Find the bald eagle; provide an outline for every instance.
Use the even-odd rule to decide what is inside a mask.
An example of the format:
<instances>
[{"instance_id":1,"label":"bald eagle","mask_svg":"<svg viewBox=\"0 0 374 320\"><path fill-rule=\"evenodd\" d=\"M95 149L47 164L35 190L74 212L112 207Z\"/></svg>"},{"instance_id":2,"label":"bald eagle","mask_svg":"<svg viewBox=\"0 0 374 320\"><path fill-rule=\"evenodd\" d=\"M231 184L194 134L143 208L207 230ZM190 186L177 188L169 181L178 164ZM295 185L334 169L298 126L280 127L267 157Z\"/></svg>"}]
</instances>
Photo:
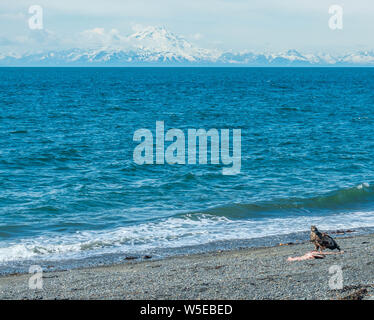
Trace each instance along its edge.
<instances>
[{"instance_id":1,"label":"bald eagle","mask_svg":"<svg viewBox=\"0 0 374 320\"><path fill-rule=\"evenodd\" d=\"M332 250L337 249L340 251L340 248L336 241L326 233L322 233L318 230L316 226L311 226L311 231L310 240L315 246L315 251L319 250L321 252L323 250L327 248Z\"/></svg>"}]
</instances>

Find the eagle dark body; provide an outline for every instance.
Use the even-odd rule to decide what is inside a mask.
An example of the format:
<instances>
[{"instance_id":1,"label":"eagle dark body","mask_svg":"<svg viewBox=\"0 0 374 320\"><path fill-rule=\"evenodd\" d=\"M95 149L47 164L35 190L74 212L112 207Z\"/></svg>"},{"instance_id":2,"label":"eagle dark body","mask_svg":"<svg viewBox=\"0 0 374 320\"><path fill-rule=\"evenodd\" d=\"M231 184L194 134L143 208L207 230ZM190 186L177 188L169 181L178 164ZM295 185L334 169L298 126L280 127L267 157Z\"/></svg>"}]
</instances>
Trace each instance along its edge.
<instances>
[{"instance_id":1,"label":"eagle dark body","mask_svg":"<svg viewBox=\"0 0 374 320\"><path fill-rule=\"evenodd\" d=\"M316 252L318 250L322 251L327 248L332 250L337 249L340 251L340 248L336 241L326 233L321 233L315 226L311 226L311 232L310 241L314 243Z\"/></svg>"}]
</instances>

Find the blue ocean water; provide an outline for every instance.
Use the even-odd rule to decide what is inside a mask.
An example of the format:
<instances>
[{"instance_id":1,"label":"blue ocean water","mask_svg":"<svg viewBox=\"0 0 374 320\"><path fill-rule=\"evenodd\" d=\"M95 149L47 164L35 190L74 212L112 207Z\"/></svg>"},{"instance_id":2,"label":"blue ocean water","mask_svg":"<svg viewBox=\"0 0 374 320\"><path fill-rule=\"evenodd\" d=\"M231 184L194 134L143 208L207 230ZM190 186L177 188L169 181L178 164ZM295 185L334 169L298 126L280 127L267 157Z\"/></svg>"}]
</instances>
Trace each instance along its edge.
<instances>
[{"instance_id":1,"label":"blue ocean water","mask_svg":"<svg viewBox=\"0 0 374 320\"><path fill-rule=\"evenodd\" d=\"M368 68L0 68L0 266L10 268L25 262L77 260L111 254L130 255L161 251L170 253L179 248L208 245L217 241L236 241L291 234L308 230L311 224L327 229L374 227L374 69ZM242 129L242 157L240 174L230 176L222 175L222 165L136 165L133 160L133 150L139 144L132 140L136 129L146 128L154 132L156 121L165 121L165 130L177 128L187 132L188 128Z\"/></svg>"}]
</instances>

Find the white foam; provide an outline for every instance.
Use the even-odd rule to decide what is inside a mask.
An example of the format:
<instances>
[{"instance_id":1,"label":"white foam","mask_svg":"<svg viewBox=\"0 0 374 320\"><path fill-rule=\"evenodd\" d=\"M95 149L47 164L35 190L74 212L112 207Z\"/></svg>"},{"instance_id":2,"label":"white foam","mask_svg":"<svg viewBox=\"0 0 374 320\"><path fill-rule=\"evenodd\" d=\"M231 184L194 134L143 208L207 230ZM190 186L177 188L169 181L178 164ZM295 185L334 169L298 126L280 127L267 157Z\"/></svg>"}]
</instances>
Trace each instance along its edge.
<instances>
[{"instance_id":1,"label":"white foam","mask_svg":"<svg viewBox=\"0 0 374 320\"><path fill-rule=\"evenodd\" d=\"M355 212L353 213L341 213L325 216L299 216L295 217L240 220L231 220L224 217L220 217L203 214L199 215L188 215L184 217L174 217L161 221L121 227L113 230L105 231L82 231L72 234L43 236L2 243L0 250L0 264L31 259L45 259L59 260L75 258L82 258L105 253L121 253L126 254L145 253L149 250L160 248L176 248L185 246L206 244L213 241L249 239L275 235L283 235L308 230L312 223L322 229L342 229L347 228L374 227L374 212Z\"/></svg>"},{"instance_id":2,"label":"white foam","mask_svg":"<svg viewBox=\"0 0 374 320\"><path fill-rule=\"evenodd\" d=\"M357 188L358 189L369 188L370 187L369 183L365 182L363 183L358 185Z\"/></svg>"}]
</instances>

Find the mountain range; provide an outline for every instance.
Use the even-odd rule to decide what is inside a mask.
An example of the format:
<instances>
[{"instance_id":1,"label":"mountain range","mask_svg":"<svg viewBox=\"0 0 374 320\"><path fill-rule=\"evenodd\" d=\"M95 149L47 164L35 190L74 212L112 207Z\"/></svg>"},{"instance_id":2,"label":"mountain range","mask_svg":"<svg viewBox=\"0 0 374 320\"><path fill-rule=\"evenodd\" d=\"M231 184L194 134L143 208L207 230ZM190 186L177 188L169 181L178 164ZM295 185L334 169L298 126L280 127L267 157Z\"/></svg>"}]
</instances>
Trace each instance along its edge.
<instances>
[{"instance_id":1,"label":"mountain range","mask_svg":"<svg viewBox=\"0 0 374 320\"><path fill-rule=\"evenodd\" d=\"M324 53L320 54L302 53L296 50L289 50L285 52L271 53L257 53L249 51L240 52L213 50L201 48L191 43L181 36L175 34L162 27L156 27L150 26L137 31L124 39L125 46L107 46L91 49L72 48L68 50L21 54L0 54L0 66L162 66L166 65L175 66L294 66L374 66L374 51L362 51L338 56Z\"/></svg>"}]
</instances>

